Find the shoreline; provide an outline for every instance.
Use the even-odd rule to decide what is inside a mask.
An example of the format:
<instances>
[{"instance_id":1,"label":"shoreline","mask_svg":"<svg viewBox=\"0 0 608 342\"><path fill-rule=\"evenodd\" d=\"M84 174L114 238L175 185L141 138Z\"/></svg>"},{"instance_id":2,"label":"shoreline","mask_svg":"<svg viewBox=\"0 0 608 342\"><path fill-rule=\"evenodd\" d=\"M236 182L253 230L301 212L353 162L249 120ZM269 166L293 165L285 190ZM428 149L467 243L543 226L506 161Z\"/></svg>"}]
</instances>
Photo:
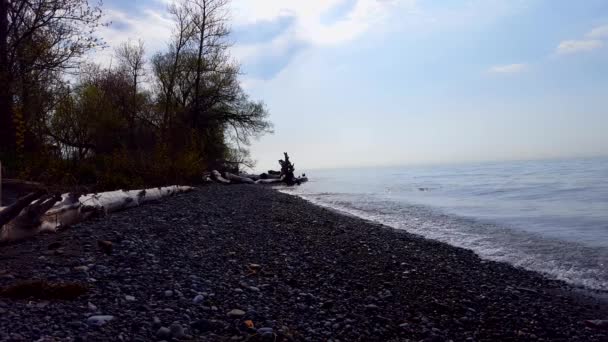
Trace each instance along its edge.
<instances>
[{"instance_id":1,"label":"shoreline","mask_svg":"<svg viewBox=\"0 0 608 342\"><path fill-rule=\"evenodd\" d=\"M80 224L57 234L41 235L20 243L1 246L0 286L5 287L32 278L58 282L74 282L87 285L87 293L72 301L0 299L0 309L5 317L0 323L0 339L49 340L53 337L86 341L185 339L204 341L244 340L263 341L272 335L279 341L329 340L354 341L458 340L535 339L600 341L608 338L608 332L585 321L606 319L608 312L605 302L577 292L575 288L561 281L503 263L482 260L474 252L431 240L375 222L342 214L274 189L244 185L226 186L209 185L196 191ZM112 254L107 255L96 246L99 240L113 242ZM113 316L98 327L89 320L96 315Z\"/></svg>"},{"instance_id":2,"label":"shoreline","mask_svg":"<svg viewBox=\"0 0 608 342\"><path fill-rule=\"evenodd\" d=\"M608 290L592 288L577 284L567 282L566 280L560 279L551 273L539 271L512 264L507 261L499 260L494 260L486 257L469 248L455 245L442 241L433 239L417 233L408 231L405 229L397 228L373 219L368 218L337 208L318 202L309 199L304 196L283 191L283 188L277 188L276 190L281 193L301 199L312 205L328 210L338 215L343 215L355 219L364 221L371 225L376 225L386 229L395 230L399 232L404 232L425 240L442 243L446 244L451 247L473 252L484 261L501 263L521 270L536 273L548 279L564 283L564 285L580 292L584 295L592 296L593 297L604 302L608 306Z\"/></svg>"}]
</instances>

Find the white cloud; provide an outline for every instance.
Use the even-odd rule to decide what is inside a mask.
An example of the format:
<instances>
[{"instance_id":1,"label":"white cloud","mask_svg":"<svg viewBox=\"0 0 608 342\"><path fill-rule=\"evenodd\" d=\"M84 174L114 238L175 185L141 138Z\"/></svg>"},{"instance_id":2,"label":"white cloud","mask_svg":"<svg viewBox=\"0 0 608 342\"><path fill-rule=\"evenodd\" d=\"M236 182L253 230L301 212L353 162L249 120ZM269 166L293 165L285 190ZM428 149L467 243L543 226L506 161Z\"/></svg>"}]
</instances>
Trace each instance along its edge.
<instances>
[{"instance_id":1,"label":"white cloud","mask_svg":"<svg viewBox=\"0 0 608 342\"><path fill-rule=\"evenodd\" d=\"M601 40L591 39L587 39L583 40L568 40L560 42L557 48L557 54L569 54L583 52L587 52L595 50L600 48L604 45Z\"/></svg>"},{"instance_id":2,"label":"white cloud","mask_svg":"<svg viewBox=\"0 0 608 342\"><path fill-rule=\"evenodd\" d=\"M603 39L608 38L608 25L602 25L604 26L599 26L591 30L586 36L593 39Z\"/></svg>"},{"instance_id":3,"label":"white cloud","mask_svg":"<svg viewBox=\"0 0 608 342\"><path fill-rule=\"evenodd\" d=\"M524 71L529 68L527 64L519 63L515 63L517 64L500 65L491 67L489 70L490 73L499 74L508 74L519 73Z\"/></svg>"},{"instance_id":4,"label":"white cloud","mask_svg":"<svg viewBox=\"0 0 608 342\"><path fill-rule=\"evenodd\" d=\"M608 39L608 25L602 25L594 28L586 34L584 38L580 39L571 40L567 40L560 42L557 48L556 52L559 54L570 54L582 52L588 52L604 47L604 39Z\"/></svg>"},{"instance_id":5,"label":"white cloud","mask_svg":"<svg viewBox=\"0 0 608 342\"><path fill-rule=\"evenodd\" d=\"M98 33L108 45L108 48L101 51L96 51L91 58L107 67L111 63L114 53L114 49L124 42L131 40L143 39L148 57L165 48L171 34L173 23L165 12L167 11L156 11L149 9L144 10L141 14L137 16L107 7L104 11L104 20L112 22L110 26L101 28Z\"/></svg>"},{"instance_id":6,"label":"white cloud","mask_svg":"<svg viewBox=\"0 0 608 342\"><path fill-rule=\"evenodd\" d=\"M350 12L346 14L344 18L336 18L336 22L328 23L323 23L322 16L336 6L341 4L346 0L235 0L233 4L235 25L251 24L263 20L271 20L287 14L296 17L293 31L288 33L294 35L294 39L317 45L332 45L350 41L358 37L383 19L389 12L392 6L405 3L415 6L415 0L358 0Z\"/></svg>"}]
</instances>

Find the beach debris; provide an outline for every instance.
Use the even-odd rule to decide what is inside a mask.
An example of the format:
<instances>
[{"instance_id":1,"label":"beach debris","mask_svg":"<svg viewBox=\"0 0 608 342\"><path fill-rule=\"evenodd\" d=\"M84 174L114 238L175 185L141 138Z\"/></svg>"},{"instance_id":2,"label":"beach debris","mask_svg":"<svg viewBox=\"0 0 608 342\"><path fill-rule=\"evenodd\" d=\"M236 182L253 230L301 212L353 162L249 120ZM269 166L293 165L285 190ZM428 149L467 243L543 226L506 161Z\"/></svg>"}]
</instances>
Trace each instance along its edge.
<instances>
[{"instance_id":1,"label":"beach debris","mask_svg":"<svg viewBox=\"0 0 608 342\"><path fill-rule=\"evenodd\" d=\"M226 172L222 173L216 170L209 172L203 173L203 182L215 182L226 185L231 184L285 184L289 186L296 185L309 181L305 174L299 177L295 177L295 165L291 163L289 156L285 151L284 155L284 159L279 160L281 171L270 170L266 173L258 175L242 173L238 175L230 172Z\"/></svg>"},{"instance_id":2,"label":"beach debris","mask_svg":"<svg viewBox=\"0 0 608 342\"><path fill-rule=\"evenodd\" d=\"M28 281L20 282L2 289L0 291L0 297L4 297L14 299L24 299L33 298L47 300L73 300L87 293L88 289L86 286L79 283L51 283L45 280L36 280L32 281Z\"/></svg>"},{"instance_id":3,"label":"beach debris","mask_svg":"<svg viewBox=\"0 0 608 342\"><path fill-rule=\"evenodd\" d=\"M21 213L23 209L30 205L33 202L44 196L45 192L43 191L38 191L29 194L23 197L19 198L16 202L9 206L4 208L0 208L0 226L4 226L14 219Z\"/></svg>"},{"instance_id":4,"label":"beach debris","mask_svg":"<svg viewBox=\"0 0 608 342\"><path fill-rule=\"evenodd\" d=\"M40 191L26 195L10 206L0 210L0 242L20 240L37 234L41 232L54 232L61 228L73 225L86 220L96 215L104 215L138 206L142 204L180 193L191 191L195 188L187 186L174 186L127 191L121 190L83 195L76 193L67 193L60 196L56 194L50 194Z\"/></svg>"},{"instance_id":5,"label":"beach debris","mask_svg":"<svg viewBox=\"0 0 608 342\"><path fill-rule=\"evenodd\" d=\"M254 329L255 327L255 326L252 320L246 320L244 321L244 325L245 325L247 329Z\"/></svg>"},{"instance_id":6,"label":"beach debris","mask_svg":"<svg viewBox=\"0 0 608 342\"><path fill-rule=\"evenodd\" d=\"M291 163L287 152L284 152L284 160L279 160L279 164L281 165L281 176L283 177L284 181L287 185L292 185L296 184L296 179L294 174L295 170L295 165Z\"/></svg>"},{"instance_id":7,"label":"beach debris","mask_svg":"<svg viewBox=\"0 0 608 342\"><path fill-rule=\"evenodd\" d=\"M108 255L112 254L113 244L111 241L103 240L98 240L97 244L98 244L99 249L104 253Z\"/></svg>"},{"instance_id":8,"label":"beach debris","mask_svg":"<svg viewBox=\"0 0 608 342\"><path fill-rule=\"evenodd\" d=\"M230 181L231 183L244 184L255 184L255 182L253 179L243 176L236 175L228 172L224 173L225 179L226 179Z\"/></svg>"},{"instance_id":9,"label":"beach debris","mask_svg":"<svg viewBox=\"0 0 608 342\"><path fill-rule=\"evenodd\" d=\"M608 320L587 320L584 322L586 326L597 329L608 330Z\"/></svg>"},{"instance_id":10,"label":"beach debris","mask_svg":"<svg viewBox=\"0 0 608 342\"><path fill-rule=\"evenodd\" d=\"M258 274L262 268L262 266L258 264L250 264L246 267L248 268L248 272L246 275L247 277Z\"/></svg>"},{"instance_id":11,"label":"beach debris","mask_svg":"<svg viewBox=\"0 0 608 342\"><path fill-rule=\"evenodd\" d=\"M214 169L211 173L211 176L214 181L224 184L231 184L231 181L227 179L224 178L219 171L215 170Z\"/></svg>"},{"instance_id":12,"label":"beach debris","mask_svg":"<svg viewBox=\"0 0 608 342\"><path fill-rule=\"evenodd\" d=\"M248 267L249 269L258 271L263 267L259 264L251 263L253 264L249 264Z\"/></svg>"}]
</instances>

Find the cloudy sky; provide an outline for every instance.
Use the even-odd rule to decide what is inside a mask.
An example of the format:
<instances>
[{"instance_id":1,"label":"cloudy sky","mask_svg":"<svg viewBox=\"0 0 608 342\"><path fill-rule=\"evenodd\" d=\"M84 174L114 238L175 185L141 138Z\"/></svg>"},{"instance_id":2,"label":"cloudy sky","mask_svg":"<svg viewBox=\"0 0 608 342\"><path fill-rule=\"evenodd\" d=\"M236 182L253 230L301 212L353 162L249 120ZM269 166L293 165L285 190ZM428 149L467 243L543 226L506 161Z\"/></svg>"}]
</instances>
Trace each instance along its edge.
<instances>
[{"instance_id":1,"label":"cloudy sky","mask_svg":"<svg viewBox=\"0 0 608 342\"><path fill-rule=\"evenodd\" d=\"M243 84L253 99L265 100L277 132L254 143L253 153L261 170L275 167L282 151L288 151L301 168L387 165L608 155L608 0L232 0L233 56L243 64ZM166 11L168 0L104 0L105 16L114 23L101 33L111 47L128 39L143 38L150 55L166 46L171 27ZM100 52L96 58L107 61L107 56Z\"/></svg>"}]
</instances>

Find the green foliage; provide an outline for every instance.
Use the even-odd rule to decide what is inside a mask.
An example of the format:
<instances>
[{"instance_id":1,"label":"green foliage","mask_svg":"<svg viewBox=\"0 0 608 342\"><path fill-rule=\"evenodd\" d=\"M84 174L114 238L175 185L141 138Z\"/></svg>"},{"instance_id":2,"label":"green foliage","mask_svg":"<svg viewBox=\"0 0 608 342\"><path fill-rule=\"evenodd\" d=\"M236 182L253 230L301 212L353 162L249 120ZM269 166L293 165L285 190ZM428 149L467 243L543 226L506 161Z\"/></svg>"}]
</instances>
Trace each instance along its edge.
<instances>
[{"instance_id":1,"label":"green foliage","mask_svg":"<svg viewBox=\"0 0 608 342\"><path fill-rule=\"evenodd\" d=\"M30 73L23 77L18 109L14 114L14 135L21 154L15 154L17 168L22 177L47 183L67 186L84 185L97 190L163 185L171 183L191 183L199 181L204 171L210 169L234 169L242 165L253 166L247 148L253 139L272 130L264 103L250 100L239 84L239 66L232 61L228 52L227 0L184 0L169 9L175 20L175 35L167 50L146 61L143 43L124 43L116 50L118 63L109 69L90 64L81 66L75 82L67 84L58 72ZM34 60L38 49L47 50L42 39L40 44L28 48L28 59ZM80 4L83 0L69 0ZM35 143L28 148L28 140Z\"/></svg>"}]
</instances>

